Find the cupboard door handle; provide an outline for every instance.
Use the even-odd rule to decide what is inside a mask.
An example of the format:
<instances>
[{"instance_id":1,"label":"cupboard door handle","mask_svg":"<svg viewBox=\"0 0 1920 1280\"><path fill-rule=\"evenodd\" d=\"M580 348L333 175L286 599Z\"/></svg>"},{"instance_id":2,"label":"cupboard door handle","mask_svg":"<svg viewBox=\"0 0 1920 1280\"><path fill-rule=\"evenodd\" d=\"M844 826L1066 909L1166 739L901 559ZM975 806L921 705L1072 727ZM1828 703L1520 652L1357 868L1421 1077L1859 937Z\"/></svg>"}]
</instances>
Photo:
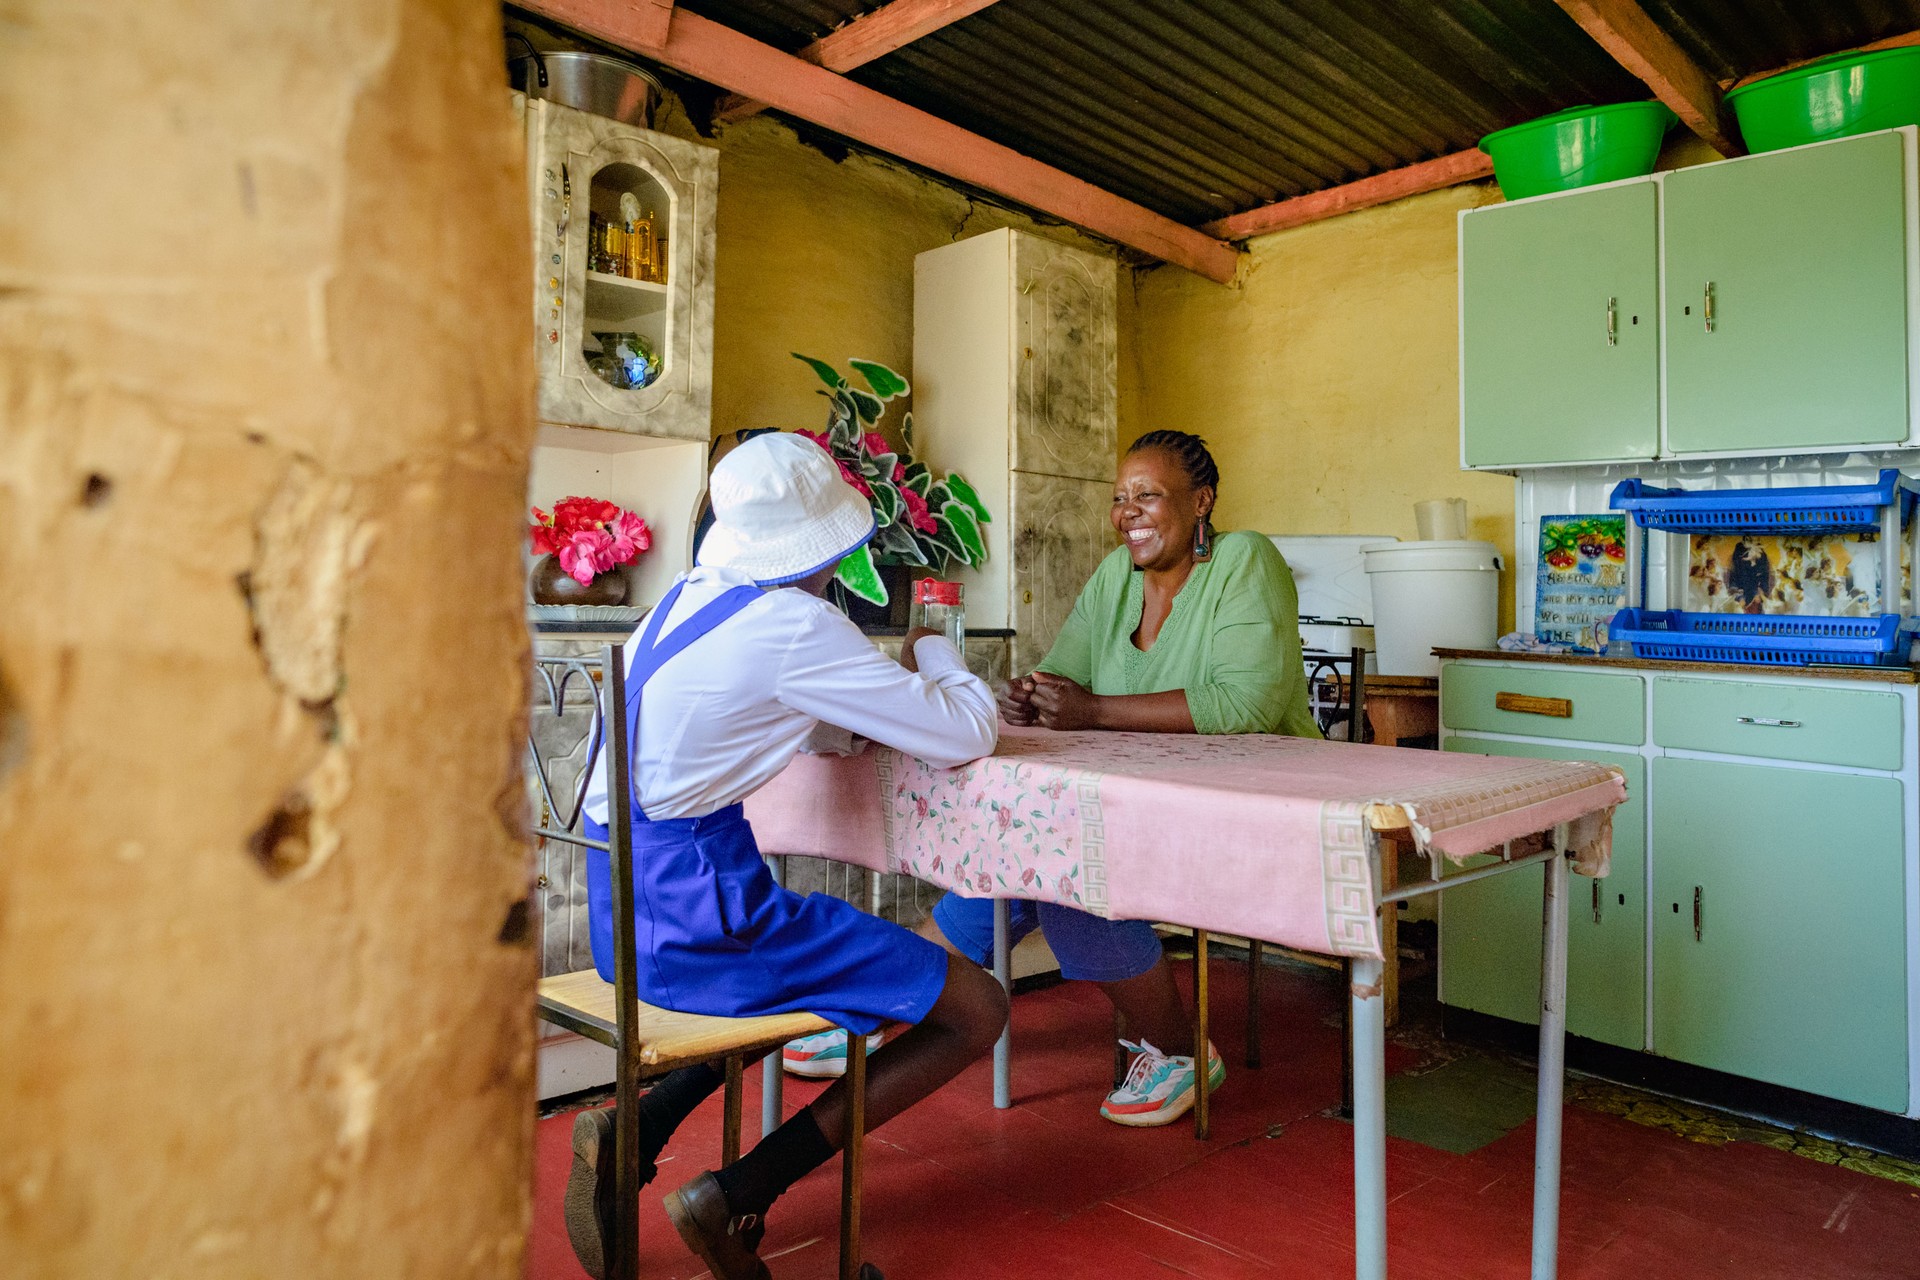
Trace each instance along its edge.
<instances>
[{"instance_id":1,"label":"cupboard door handle","mask_svg":"<svg viewBox=\"0 0 1920 1280\"><path fill-rule=\"evenodd\" d=\"M1736 716L1736 723L1761 727L1796 728L1802 727L1802 722L1794 720L1747 716Z\"/></svg>"},{"instance_id":2,"label":"cupboard door handle","mask_svg":"<svg viewBox=\"0 0 1920 1280\"><path fill-rule=\"evenodd\" d=\"M1714 284L1710 280L1704 284L1703 296L1704 331L1710 334L1715 331L1714 300Z\"/></svg>"},{"instance_id":3,"label":"cupboard door handle","mask_svg":"<svg viewBox=\"0 0 1920 1280\"><path fill-rule=\"evenodd\" d=\"M1494 701L1496 709L1523 714L1530 714L1558 718L1571 718L1573 714L1573 705L1570 699L1544 697L1501 691L1496 693Z\"/></svg>"},{"instance_id":4,"label":"cupboard door handle","mask_svg":"<svg viewBox=\"0 0 1920 1280\"><path fill-rule=\"evenodd\" d=\"M1606 328L1607 346L1612 347L1617 346L1617 298L1609 297L1606 310Z\"/></svg>"},{"instance_id":5,"label":"cupboard door handle","mask_svg":"<svg viewBox=\"0 0 1920 1280\"><path fill-rule=\"evenodd\" d=\"M1597 925L1602 922L1602 903L1601 882L1596 878L1592 883L1592 922Z\"/></svg>"},{"instance_id":6,"label":"cupboard door handle","mask_svg":"<svg viewBox=\"0 0 1920 1280\"><path fill-rule=\"evenodd\" d=\"M1693 928L1694 936L1696 943L1702 941L1703 896L1703 888L1695 885L1693 896Z\"/></svg>"}]
</instances>

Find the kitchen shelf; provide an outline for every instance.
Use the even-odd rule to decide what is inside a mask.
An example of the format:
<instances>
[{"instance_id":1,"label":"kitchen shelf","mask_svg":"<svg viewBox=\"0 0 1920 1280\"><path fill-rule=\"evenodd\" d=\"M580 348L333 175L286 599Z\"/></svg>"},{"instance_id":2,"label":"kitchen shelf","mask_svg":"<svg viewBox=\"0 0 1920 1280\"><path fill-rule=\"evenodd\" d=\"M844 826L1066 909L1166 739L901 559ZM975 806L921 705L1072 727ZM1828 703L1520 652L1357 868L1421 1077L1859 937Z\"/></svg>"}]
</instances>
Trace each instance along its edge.
<instances>
[{"instance_id":1,"label":"kitchen shelf","mask_svg":"<svg viewBox=\"0 0 1920 1280\"><path fill-rule=\"evenodd\" d=\"M590 329L606 330L620 326L631 326L650 317L663 315L668 308L670 293L669 285L596 272L587 272L584 292L585 310Z\"/></svg>"},{"instance_id":2,"label":"kitchen shelf","mask_svg":"<svg viewBox=\"0 0 1920 1280\"><path fill-rule=\"evenodd\" d=\"M1882 470L1877 481L1869 484L1702 491L1656 488L1636 478L1620 481L1611 494L1610 509L1628 512L1640 527L1672 532L1746 534L1878 533L1882 529L1882 509L1898 501L1901 524L1909 522L1920 493L1920 484L1891 468Z\"/></svg>"},{"instance_id":3,"label":"kitchen shelf","mask_svg":"<svg viewBox=\"0 0 1920 1280\"><path fill-rule=\"evenodd\" d=\"M1873 666L1906 664L1914 634L1899 614L1852 617L1699 613L1680 611L1652 611L1630 608L1617 613L1608 631L1609 653L1617 643L1630 643L1635 658L1729 662L1752 665L1793 666L1815 664Z\"/></svg>"},{"instance_id":4,"label":"kitchen shelf","mask_svg":"<svg viewBox=\"0 0 1920 1280\"><path fill-rule=\"evenodd\" d=\"M594 271L587 271L586 276L589 283L664 296L668 294L670 288L666 283L641 280L629 277Z\"/></svg>"}]
</instances>

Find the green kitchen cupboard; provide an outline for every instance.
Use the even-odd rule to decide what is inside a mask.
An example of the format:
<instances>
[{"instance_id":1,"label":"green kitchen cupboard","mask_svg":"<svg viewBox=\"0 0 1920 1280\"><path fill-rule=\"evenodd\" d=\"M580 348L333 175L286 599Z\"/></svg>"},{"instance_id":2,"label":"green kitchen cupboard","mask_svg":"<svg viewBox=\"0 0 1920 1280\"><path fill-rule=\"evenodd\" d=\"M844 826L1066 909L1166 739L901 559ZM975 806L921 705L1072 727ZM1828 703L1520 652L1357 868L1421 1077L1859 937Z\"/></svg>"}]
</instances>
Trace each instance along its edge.
<instances>
[{"instance_id":1,"label":"green kitchen cupboard","mask_svg":"<svg viewBox=\"0 0 1920 1280\"><path fill-rule=\"evenodd\" d=\"M1662 177L1660 220L1664 271L1664 308L1666 453L1736 453L1906 441L1909 437L1908 304L1906 136L1888 132L1670 172Z\"/></svg>"},{"instance_id":2,"label":"green kitchen cupboard","mask_svg":"<svg viewBox=\"0 0 1920 1280\"><path fill-rule=\"evenodd\" d=\"M1645 1047L1645 920L1644 762L1641 757L1568 744L1552 746L1453 736L1445 749L1502 756L1591 761L1621 768L1627 778L1628 798L1614 814L1612 868L1606 879L1569 876L1568 1030L1572 1034L1636 1050ZM1445 1004L1527 1023L1538 1023L1543 871L1518 870L1443 892L1440 907L1442 996ZM1449 679L1464 669L1449 668Z\"/></svg>"},{"instance_id":3,"label":"green kitchen cupboard","mask_svg":"<svg viewBox=\"0 0 1920 1280\"><path fill-rule=\"evenodd\" d=\"M1658 394L1656 184L1651 179L1468 211L1459 220L1463 465L1495 467L1654 458L1657 446Z\"/></svg>"},{"instance_id":4,"label":"green kitchen cupboard","mask_svg":"<svg viewBox=\"0 0 1920 1280\"><path fill-rule=\"evenodd\" d=\"M1904 1111L1908 1102L1906 954L1902 783L1896 778L1662 756L1653 761L1653 1052L1663 1056L1889 1111Z\"/></svg>"}]
</instances>

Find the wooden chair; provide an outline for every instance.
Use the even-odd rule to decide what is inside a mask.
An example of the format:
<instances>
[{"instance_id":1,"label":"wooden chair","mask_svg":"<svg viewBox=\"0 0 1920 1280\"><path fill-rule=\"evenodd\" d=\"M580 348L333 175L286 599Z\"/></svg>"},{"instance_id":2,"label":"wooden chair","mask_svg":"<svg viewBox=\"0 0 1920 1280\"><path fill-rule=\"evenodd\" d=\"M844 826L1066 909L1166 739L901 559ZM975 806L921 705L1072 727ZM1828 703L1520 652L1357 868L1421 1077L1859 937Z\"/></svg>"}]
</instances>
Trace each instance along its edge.
<instances>
[{"instance_id":1,"label":"wooden chair","mask_svg":"<svg viewBox=\"0 0 1920 1280\"><path fill-rule=\"evenodd\" d=\"M1345 660L1346 675L1340 674L1341 659L1330 657L1317 660L1306 674L1310 686L1329 680L1334 691L1334 701L1321 707L1316 717L1323 734L1344 721L1348 741L1365 742L1371 739L1365 707L1365 649L1354 647ZM1193 929L1193 976L1196 1036L1193 1051L1199 1079L1209 1036L1210 1002L1208 975L1209 931ZM1264 967L1265 942L1247 939L1248 985L1245 1032L1245 1067L1256 1070L1261 1066L1260 1041L1261 978ZM1210 1129L1209 1102L1206 1089L1198 1086L1193 1110L1196 1139L1206 1140ZM1114 1082L1116 1088L1124 1081L1128 1056L1118 1042L1125 1038L1125 1017L1116 1011ZM1344 1114L1350 1115L1351 1062L1343 1056L1343 1071L1348 1091ZM1343 1037L1343 1053L1350 1054L1350 1036ZM1343 973L1350 979L1350 967L1342 965ZM1343 1009L1350 1011L1350 1001L1343 1001Z\"/></svg>"},{"instance_id":2,"label":"wooden chair","mask_svg":"<svg viewBox=\"0 0 1920 1280\"><path fill-rule=\"evenodd\" d=\"M744 1062L779 1049L789 1039L831 1028L831 1024L805 1012L739 1019L680 1013L647 1005L637 999L629 762L626 737L624 661L619 646L605 646L598 667L578 658L539 658L535 663L557 716L563 711L568 684L576 677L601 684L605 699L596 699L585 767L567 810L558 807L538 751L532 752L534 768L549 811L562 826L536 826L536 836L608 852L614 895L615 982L609 985L593 969L543 978L538 985L537 1008L539 1017L612 1048L616 1054L615 1214L607 1261L608 1280L638 1280L639 1084L683 1066L724 1061L725 1079L721 1164L731 1164L740 1154ZM859 1216L865 1118L866 1054L850 1051L846 1079L849 1092L850 1131L843 1155L839 1277L854 1280L859 1276ZM608 751L610 771L608 841L594 841L575 830L601 741ZM850 1046L865 1046L865 1037L849 1035Z\"/></svg>"}]
</instances>

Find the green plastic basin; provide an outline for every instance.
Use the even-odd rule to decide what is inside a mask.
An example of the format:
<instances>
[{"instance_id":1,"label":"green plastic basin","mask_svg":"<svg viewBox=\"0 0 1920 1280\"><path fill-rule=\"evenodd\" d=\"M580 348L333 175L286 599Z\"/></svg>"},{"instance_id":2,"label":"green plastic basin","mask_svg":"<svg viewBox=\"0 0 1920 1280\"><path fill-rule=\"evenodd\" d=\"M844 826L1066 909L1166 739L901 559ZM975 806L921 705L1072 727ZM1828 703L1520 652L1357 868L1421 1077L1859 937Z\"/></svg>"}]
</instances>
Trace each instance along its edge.
<instances>
[{"instance_id":1,"label":"green plastic basin","mask_svg":"<svg viewBox=\"0 0 1920 1280\"><path fill-rule=\"evenodd\" d=\"M1664 104L1648 101L1598 107L1580 106L1484 136L1479 145L1493 160L1496 178L1507 199L1517 199L1648 174L1652 172L1665 131L1678 119Z\"/></svg>"},{"instance_id":2,"label":"green plastic basin","mask_svg":"<svg viewBox=\"0 0 1920 1280\"><path fill-rule=\"evenodd\" d=\"M1905 125L1920 124L1920 46L1859 54L1841 54L1737 88L1727 95L1748 148L1757 153Z\"/></svg>"}]
</instances>

